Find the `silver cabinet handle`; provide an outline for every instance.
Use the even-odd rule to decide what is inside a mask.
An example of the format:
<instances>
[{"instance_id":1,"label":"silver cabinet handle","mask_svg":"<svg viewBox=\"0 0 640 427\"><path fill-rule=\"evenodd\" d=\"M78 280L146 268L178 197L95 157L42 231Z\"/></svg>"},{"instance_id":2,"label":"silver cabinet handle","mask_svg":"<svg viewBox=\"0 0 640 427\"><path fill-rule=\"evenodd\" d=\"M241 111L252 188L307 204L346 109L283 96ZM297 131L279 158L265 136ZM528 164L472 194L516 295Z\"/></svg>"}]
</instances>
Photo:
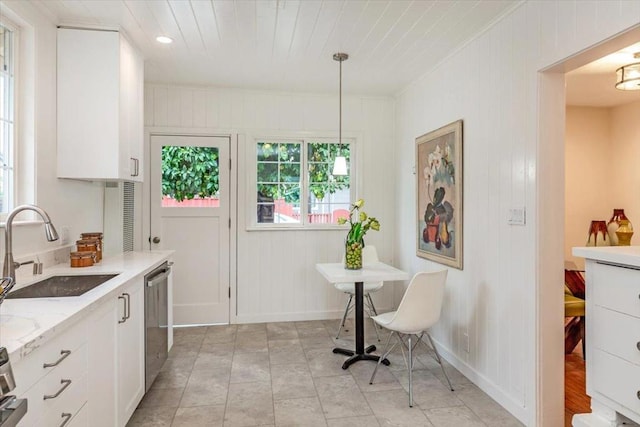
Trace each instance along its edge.
<instances>
[{"instance_id":1,"label":"silver cabinet handle","mask_svg":"<svg viewBox=\"0 0 640 427\"><path fill-rule=\"evenodd\" d=\"M73 415L70 413L62 413L61 416L63 418L63 422L61 423L59 427L63 427L66 426L71 419Z\"/></svg>"},{"instance_id":2,"label":"silver cabinet handle","mask_svg":"<svg viewBox=\"0 0 640 427\"><path fill-rule=\"evenodd\" d=\"M58 365L71 354L71 350L61 350L60 355L61 353L61 357L56 361L52 363L45 363L43 364L43 368L47 368L54 367Z\"/></svg>"},{"instance_id":3,"label":"silver cabinet handle","mask_svg":"<svg viewBox=\"0 0 640 427\"><path fill-rule=\"evenodd\" d=\"M133 172L130 173L131 176L138 176L139 174L139 160L136 158L131 157L130 160L134 161L133 162Z\"/></svg>"},{"instance_id":4,"label":"silver cabinet handle","mask_svg":"<svg viewBox=\"0 0 640 427\"><path fill-rule=\"evenodd\" d=\"M64 385L54 394L52 395L44 395L43 400L53 399L58 397L72 382L72 380L68 379L62 379L60 383Z\"/></svg>"},{"instance_id":5,"label":"silver cabinet handle","mask_svg":"<svg viewBox=\"0 0 640 427\"><path fill-rule=\"evenodd\" d=\"M120 295L119 297L118 295L118 299L122 299L124 303L123 317L119 320L118 321L119 324L124 323L126 320L126 310L127 304L126 299L124 296Z\"/></svg>"},{"instance_id":6,"label":"silver cabinet handle","mask_svg":"<svg viewBox=\"0 0 640 427\"><path fill-rule=\"evenodd\" d=\"M130 317L130 294L128 293L123 293L123 294L126 298L126 316L125 321L129 319Z\"/></svg>"}]
</instances>

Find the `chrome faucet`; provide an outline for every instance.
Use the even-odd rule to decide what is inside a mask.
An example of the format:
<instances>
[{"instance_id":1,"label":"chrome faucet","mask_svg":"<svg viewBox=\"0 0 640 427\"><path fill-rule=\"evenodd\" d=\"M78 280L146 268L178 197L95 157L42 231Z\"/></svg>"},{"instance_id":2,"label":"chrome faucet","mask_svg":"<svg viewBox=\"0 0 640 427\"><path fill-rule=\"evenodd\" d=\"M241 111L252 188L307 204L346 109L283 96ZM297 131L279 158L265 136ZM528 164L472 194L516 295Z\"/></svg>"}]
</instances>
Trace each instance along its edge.
<instances>
[{"instance_id":1,"label":"chrome faucet","mask_svg":"<svg viewBox=\"0 0 640 427\"><path fill-rule=\"evenodd\" d=\"M20 263L14 261L12 250L12 223L15 216L22 211L29 210L33 211L39 214L44 221L45 232L47 241L51 242L58 239L58 234L47 213L39 207L34 205L21 205L12 210L8 215L5 226L5 252L3 270L3 277L11 277L15 282L15 270L20 267Z\"/></svg>"}]
</instances>

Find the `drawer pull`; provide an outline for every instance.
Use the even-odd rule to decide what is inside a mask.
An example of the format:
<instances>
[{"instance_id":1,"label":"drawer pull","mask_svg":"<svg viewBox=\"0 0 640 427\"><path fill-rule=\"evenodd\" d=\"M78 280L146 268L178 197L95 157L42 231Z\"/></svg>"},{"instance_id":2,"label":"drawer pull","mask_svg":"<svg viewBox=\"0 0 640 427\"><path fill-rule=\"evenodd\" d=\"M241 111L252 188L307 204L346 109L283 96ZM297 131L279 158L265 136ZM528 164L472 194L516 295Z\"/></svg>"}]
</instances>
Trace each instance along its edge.
<instances>
[{"instance_id":1,"label":"drawer pull","mask_svg":"<svg viewBox=\"0 0 640 427\"><path fill-rule=\"evenodd\" d=\"M44 400L53 399L58 397L72 382L72 380L68 379L62 379L60 383L64 385L54 394L52 395L44 395L43 401Z\"/></svg>"},{"instance_id":2,"label":"drawer pull","mask_svg":"<svg viewBox=\"0 0 640 427\"><path fill-rule=\"evenodd\" d=\"M66 426L71 419L72 418L72 414L70 413L62 413L61 416L63 418L63 422L61 423L59 427L63 427Z\"/></svg>"},{"instance_id":3,"label":"drawer pull","mask_svg":"<svg viewBox=\"0 0 640 427\"><path fill-rule=\"evenodd\" d=\"M61 353L61 357L56 361L52 363L45 363L43 364L43 368L47 368L54 367L61 363L61 362L71 354L71 350L61 350L60 355Z\"/></svg>"},{"instance_id":4,"label":"drawer pull","mask_svg":"<svg viewBox=\"0 0 640 427\"><path fill-rule=\"evenodd\" d=\"M638 391L637 392L637 398L640 399L640 390Z\"/></svg>"},{"instance_id":5,"label":"drawer pull","mask_svg":"<svg viewBox=\"0 0 640 427\"><path fill-rule=\"evenodd\" d=\"M640 351L640 341L638 342L637 342L636 346L639 351Z\"/></svg>"}]
</instances>

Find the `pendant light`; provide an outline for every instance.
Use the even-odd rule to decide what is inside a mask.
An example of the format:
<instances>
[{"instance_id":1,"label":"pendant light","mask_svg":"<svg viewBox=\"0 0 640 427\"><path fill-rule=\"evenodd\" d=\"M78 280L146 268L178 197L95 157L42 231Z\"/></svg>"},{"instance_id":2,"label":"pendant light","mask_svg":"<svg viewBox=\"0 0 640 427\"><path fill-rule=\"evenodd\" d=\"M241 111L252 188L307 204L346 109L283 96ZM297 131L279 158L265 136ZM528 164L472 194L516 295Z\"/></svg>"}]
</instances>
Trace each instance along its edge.
<instances>
[{"instance_id":1,"label":"pendant light","mask_svg":"<svg viewBox=\"0 0 640 427\"><path fill-rule=\"evenodd\" d=\"M617 78L615 88L622 90L640 90L640 61L635 63L627 64L617 69L616 72ZM640 59L640 51L634 54L634 59Z\"/></svg>"},{"instance_id":2,"label":"pendant light","mask_svg":"<svg viewBox=\"0 0 640 427\"><path fill-rule=\"evenodd\" d=\"M344 53L336 53L332 56L334 60L339 62L340 66L339 93L339 146L337 155L335 158L333 170L331 175L338 176L344 176L348 175L347 168L346 157L342 155L342 62L348 59L348 54Z\"/></svg>"}]
</instances>

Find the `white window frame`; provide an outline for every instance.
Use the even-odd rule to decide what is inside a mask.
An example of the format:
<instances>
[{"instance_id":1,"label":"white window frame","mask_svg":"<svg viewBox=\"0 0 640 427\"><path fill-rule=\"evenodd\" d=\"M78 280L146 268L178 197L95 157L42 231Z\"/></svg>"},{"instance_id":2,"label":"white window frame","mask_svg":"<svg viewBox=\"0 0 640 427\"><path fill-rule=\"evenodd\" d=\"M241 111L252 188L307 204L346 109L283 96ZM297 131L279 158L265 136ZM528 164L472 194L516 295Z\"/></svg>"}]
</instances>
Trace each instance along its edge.
<instances>
[{"instance_id":1,"label":"white window frame","mask_svg":"<svg viewBox=\"0 0 640 427\"><path fill-rule=\"evenodd\" d=\"M0 212L0 220L5 220L9 213L17 204L17 172L16 167L18 159L16 154L18 150L17 144L18 129L19 125L18 118L18 112L19 108L18 99L18 77L19 69L18 65L19 27L4 16L0 20L1 25L11 31L12 35L10 58L12 69L12 84L9 103L6 107L11 110L11 114L10 121L13 126L11 134L9 136L8 146L9 155L7 159L3 159L0 163L0 167L10 171L8 178L3 184L6 195L7 206L2 206L7 212ZM5 102L5 100L0 100L0 102ZM5 72L1 69L0 72Z\"/></svg>"},{"instance_id":2,"label":"white window frame","mask_svg":"<svg viewBox=\"0 0 640 427\"><path fill-rule=\"evenodd\" d=\"M13 31L14 90L13 167L13 207L23 204L36 204L36 185L37 180L36 167L36 84L35 80L36 72L36 36L34 27L27 21L8 7L4 7L3 12L0 16L0 23ZM15 221L14 225L30 224L42 222L33 212L25 212ZM0 213L0 229L3 225L9 213Z\"/></svg>"},{"instance_id":3,"label":"white window frame","mask_svg":"<svg viewBox=\"0 0 640 427\"><path fill-rule=\"evenodd\" d=\"M306 201L309 193L308 170L308 143L329 143L338 144L337 137L311 136L308 132L303 136L275 136L255 137L247 150L248 167L251 172L250 177L247 181L247 231L268 230L317 230L344 229L347 225L312 223L308 223L308 205ZM263 142L286 143L301 143L301 176L300 223L259 223L256 213L257 201L256 197L257 177L257 162L256 158L257 144ZM356 149L359 137L342 137L342 146L348 146L350 151L349 171L350 177L350 204L356 200L357 184Z\"/></svg>"}]
</instances>

